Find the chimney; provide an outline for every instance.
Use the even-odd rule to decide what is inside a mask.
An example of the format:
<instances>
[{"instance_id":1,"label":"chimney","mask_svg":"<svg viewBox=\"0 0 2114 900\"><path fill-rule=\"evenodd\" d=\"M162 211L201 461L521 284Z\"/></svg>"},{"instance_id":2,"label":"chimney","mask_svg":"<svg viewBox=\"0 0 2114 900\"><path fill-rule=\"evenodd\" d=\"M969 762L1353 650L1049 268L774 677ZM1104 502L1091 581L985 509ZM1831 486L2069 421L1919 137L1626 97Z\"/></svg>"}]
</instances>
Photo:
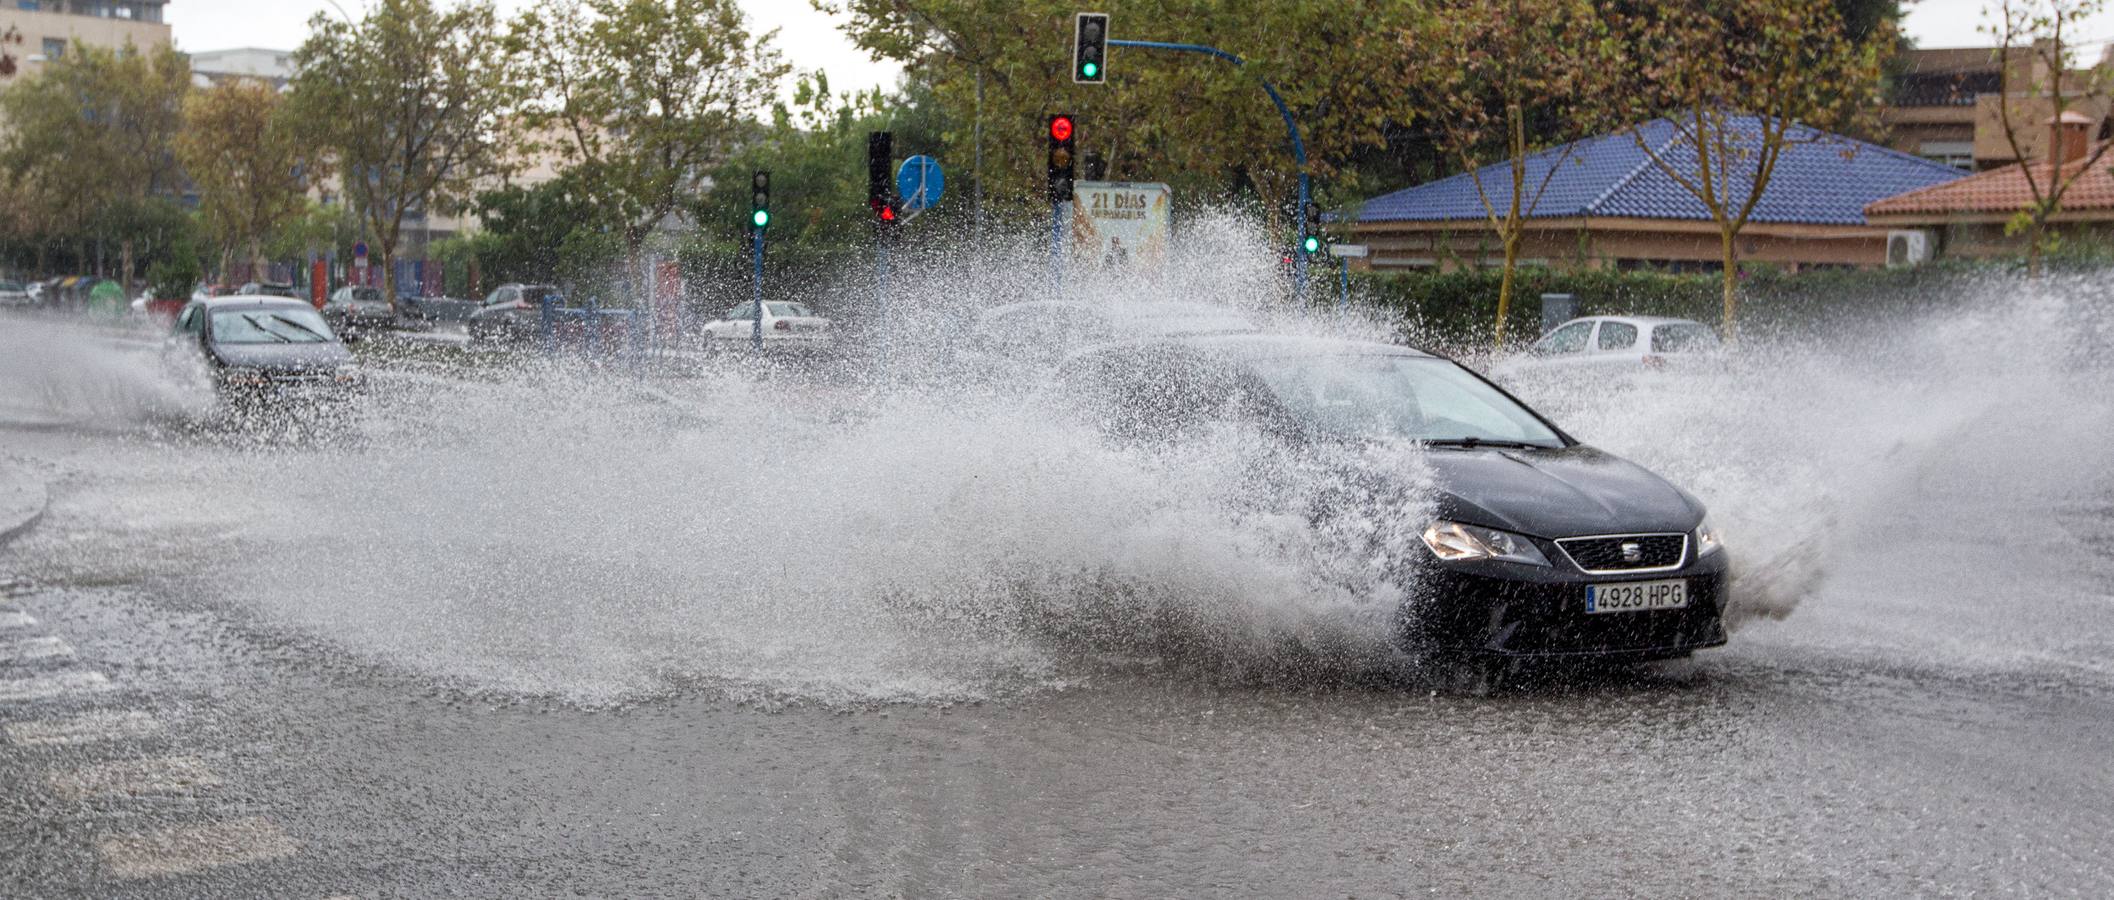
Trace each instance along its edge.
<instances>
[{"instance_id":1,"label":"chimney","mask_svg":"<svg viewBox=\"0 0 2114 900\"><path fill-rule=\"evenodd\" d=\"M2095 123L2091 118L2075 110L2066 110L2057 118L2050 120L2051 136L2057 140L2053 145L2057 150L2056 159L2065 164L2085 157L2091 129Z\"/></svg>"}]
</instances>

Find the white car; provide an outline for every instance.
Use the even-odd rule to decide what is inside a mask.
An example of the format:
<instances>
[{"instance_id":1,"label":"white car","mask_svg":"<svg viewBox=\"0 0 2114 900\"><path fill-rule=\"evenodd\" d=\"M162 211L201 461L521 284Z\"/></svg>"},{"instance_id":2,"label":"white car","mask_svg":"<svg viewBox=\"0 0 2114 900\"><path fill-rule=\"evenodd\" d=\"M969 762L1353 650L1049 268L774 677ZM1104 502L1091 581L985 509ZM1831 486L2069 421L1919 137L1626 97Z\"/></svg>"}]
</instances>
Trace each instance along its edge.
<instances>
[{"instance_id":1,"label":"white car","mask_svg":"<svg viewBox=\"0 0 2114 900\"><path fill-rule=\"evenodd\" d=\"M0 281L0 306L29 306L33 301L33 296L27 288L21 283L9 281Z\"/></svg>"},{"instance_id":2,"label":"white car","mask_svg":"<svg viewBox=\"0 0 2114 900\"><path fill-rule=\"evenodd\" d=\"M766 346L799 347L826 347L832 339L830 320L816 315L802 303L786 301L765 301L762 320L762 336ZM727 310L723 316L704 325L702 329L709 344L724 348L744 345L753 340L756 313L755 304L751 302Z\"/></svg>"},{"instance_id":3,"label":"white car","mask_svg":"<svg viewBox=\"0 0 2114 900\"><path fill-rule=\"evenodd\" d=\"M1644 371L1685 365L1716 357L1722 347L1715 331L1708 325L1685 319L1643 316L1594 316L1564 322L1537 341L1525 355L1493 366L1493 375L1555 375L1568 372Z\"/></svg>"}]
</instances>

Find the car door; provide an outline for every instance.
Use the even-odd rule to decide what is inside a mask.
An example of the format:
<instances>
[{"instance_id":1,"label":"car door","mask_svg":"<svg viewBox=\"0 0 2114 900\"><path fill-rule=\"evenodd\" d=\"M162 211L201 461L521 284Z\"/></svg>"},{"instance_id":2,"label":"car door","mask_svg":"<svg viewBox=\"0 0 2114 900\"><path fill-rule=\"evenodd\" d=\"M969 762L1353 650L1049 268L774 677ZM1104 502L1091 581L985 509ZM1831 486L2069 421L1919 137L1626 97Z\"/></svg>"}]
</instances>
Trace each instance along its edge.
<instances>
[{"instance_id":1,"label":"car door","mask_svg":"<svg viewBox=\"0 0 2114 900\"><path fill-rule=\"evenodd\" d=\"M178 375L199 372L205 361L204 332L206 313L202 304L193 303L187 305L178 315L162 345L162 363L166 371Z\"/></svg>"},{"instance_id":2,"label":"car door","mask_svg":"<svg viewBox=\"0 0 2114 900\"><path fill-rule=\"evenodd\" d=\"M1587 364L1597 319L1582 319L1563 324L1538 341L1529 351L1531 358L1525 368L1533 370L1565 371Z\"/></svg>"},{"instance_id":3,"label":"car door","mask_svg":"<svg viewBox=\"0 0 2114 900\"><path fill-rule=\"evenodd\" d=\"M1594 336L1590 358L1595 367L1612 369L1625 368L1641 364L1641 354L1639 348L1640 331L1636 324L1615 320L1600 320Z\"/></svg>"}]
</instances>

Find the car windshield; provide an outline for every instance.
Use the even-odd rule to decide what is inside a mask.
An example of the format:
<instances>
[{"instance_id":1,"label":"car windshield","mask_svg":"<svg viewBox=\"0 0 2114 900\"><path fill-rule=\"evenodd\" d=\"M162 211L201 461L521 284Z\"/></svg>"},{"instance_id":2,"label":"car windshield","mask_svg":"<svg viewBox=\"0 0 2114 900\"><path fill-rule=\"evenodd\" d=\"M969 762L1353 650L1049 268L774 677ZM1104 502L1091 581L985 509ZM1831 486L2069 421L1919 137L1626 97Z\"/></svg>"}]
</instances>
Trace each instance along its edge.
<instances>
[{"instance_id":1,"label":"car windshield","mask_svg":"<svg viewBox=\"0 0 2114 900\"><path fill-rule=\"evenodd\" d=\"M1694 323L1660 325L1653 330L1651 339L1652 351L1660 353L1696 352L1715 349L1720 345L1717 336L1708 326Z\"/></svg>"},{"instance_id":2,"label":"car windshield","mask_svg":"<svg viewBox=\"0 0 2114 900\"><path fill-rule=\"evenodd\" d=\"M1555 448L1562 446L1562 438L1522 406L1452 362L1437 358L1394 356L1263 358L1249 366L1296 420L1318 431L1345 437L1400 438L1436 442L1461 441L1519 443Z\"/></svg>"},{"instance_id":3,"label":"car windshield","mask_svg":"<svg viewBox=\"0 0 2114 900\"><path fill-rule=\"evenodd\" d=\"M24 290L23 285L13 282L0 282L0 292L20 292Z\"/></svg>"},{"instance_id":4,"label":"car windshield","mask_svg":"<svg viewBox=\"0 0 2114 900\"><path fill-rule=\"evenodd\" d=\"M328 325L313 309L295 307L282 308L258 308L217 311L212 316L213 341L225 344L281 343L316 343L334 340Z\"/></svg>"},{"instance_id":5,"label":"car windshield","mask_svg":"<svg viewBox=\"0 0 2114 900\"><path fill-rule=\"evenodd\" d=\"M793 303L774 303L767 304L770 314L775 317L807 317L812 315L804 305Z\"/></svg>"},{"instance_id":6,"label":"car windshield","mask_svg":"<svg viewBox=\"0 0 2114 900\"><path fill-rule=\"evenodd\" d=\"M351 299L357 302L370 303L383 301L383 296L380 290L371 287L352 288Z\"/></svg>"}]
</instances>

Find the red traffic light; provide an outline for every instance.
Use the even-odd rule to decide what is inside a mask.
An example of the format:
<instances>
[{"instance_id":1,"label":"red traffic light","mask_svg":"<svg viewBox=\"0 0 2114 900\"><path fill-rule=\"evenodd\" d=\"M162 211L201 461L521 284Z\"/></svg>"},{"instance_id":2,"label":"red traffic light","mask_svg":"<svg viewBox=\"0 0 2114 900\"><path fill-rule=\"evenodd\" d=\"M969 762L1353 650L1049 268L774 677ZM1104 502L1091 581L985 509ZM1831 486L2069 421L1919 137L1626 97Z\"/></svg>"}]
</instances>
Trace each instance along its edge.
<instances>
[{"instance_id":1,"label":"red traffic light","mask_svg":"<svg viewBox=\"0 0 2114 900\"><path fill-rule=\"evenodd\" d=\"M1073 123L1071 118L1066 116L1055 116L1050 121L1049 133L1052 139L1061 142L1070 140L1073 134Z\"/></svg>"},{"instance_id":2,"label":"red traffic light","mask_svg":"<svg viewBox=\"0 0 2114 900\"><path fill-rule=\"evenodd\" d=\"M883 206L880 211L880 217L883 222L893 222L896 218L896 213L892 206Z\"/></svg>"}]
</instances>

